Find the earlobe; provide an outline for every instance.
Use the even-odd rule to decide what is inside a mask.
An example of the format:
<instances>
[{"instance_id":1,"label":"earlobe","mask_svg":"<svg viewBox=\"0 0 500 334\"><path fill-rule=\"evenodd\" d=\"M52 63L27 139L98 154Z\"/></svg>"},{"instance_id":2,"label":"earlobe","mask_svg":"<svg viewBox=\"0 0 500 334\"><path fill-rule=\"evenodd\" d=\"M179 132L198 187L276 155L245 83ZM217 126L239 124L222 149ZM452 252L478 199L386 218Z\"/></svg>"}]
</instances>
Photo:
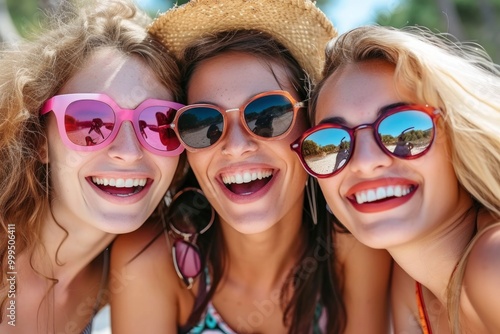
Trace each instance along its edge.
<instances>
[{"instance_id":1,"label":"earlobe","mask_svg":"<svg viewBox=\"0 0 500 334\"><path fill-rule=\"evenodd\" d=\"M44 164L48 164L49 163L48 148L48 142L45 138L45 140L40 146L38 150L38 157L40 161Z\"/></svg>"}]
</instances>

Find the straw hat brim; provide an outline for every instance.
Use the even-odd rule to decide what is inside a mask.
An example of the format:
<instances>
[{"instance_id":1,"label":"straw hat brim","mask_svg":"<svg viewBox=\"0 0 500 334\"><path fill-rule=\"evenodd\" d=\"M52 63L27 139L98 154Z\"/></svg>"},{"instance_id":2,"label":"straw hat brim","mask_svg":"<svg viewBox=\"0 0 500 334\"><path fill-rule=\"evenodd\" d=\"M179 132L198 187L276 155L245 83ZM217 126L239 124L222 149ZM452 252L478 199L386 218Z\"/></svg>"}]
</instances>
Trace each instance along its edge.
<instances>
[{"instance_id":1,"label":"straw hat brim","mask_svg":"<svg viewBox=\"0 0 500 334\"><path fill-rule=\"evenodd\" d=\"M311 0L192 0L185 5L177 6L158 16L147 30L159 40L180 60L186 47L201 37L218 32L232 30L258 30L269 34L288 49L311 78L315 81L319 79L324 61L324 52L327 42L338 34L332 24L322 11Z\"/></svg>"}]
</instances>

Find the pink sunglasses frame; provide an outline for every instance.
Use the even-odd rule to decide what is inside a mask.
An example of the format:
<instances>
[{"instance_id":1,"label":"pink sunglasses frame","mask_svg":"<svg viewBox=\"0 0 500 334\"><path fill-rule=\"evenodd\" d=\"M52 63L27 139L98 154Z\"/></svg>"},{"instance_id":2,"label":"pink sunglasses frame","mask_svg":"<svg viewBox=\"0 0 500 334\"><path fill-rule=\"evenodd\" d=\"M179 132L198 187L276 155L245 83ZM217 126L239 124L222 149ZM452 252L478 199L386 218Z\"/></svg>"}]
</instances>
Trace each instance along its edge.
<instances>
[{"instance_id":1,"label":"pink sunglasses frame","mask_svg":"<svg viewBox=\"0 0 500 334\"><path fill-rule=\"evenodd\" d=\"M109 145L116 137L124 121L129 121L133 124L134 131L138 140L145 149L151 153L163 156L178 156L184 151L183 142L179 140L179 145L176 149L169 151L158 150L147 143L142 136L138 127L139 123L139 117L142 111L150 107L167 107L177 111L185 105L175 102L156 99L148 99L139 104L135 109L126 109L122 108L111 98L105 94L93 93L81 93L79 94L66 94L56 95L46 101L40 111L40 115L45 115L51 111L55 114L60 137L65 145L69 148L78 151L97 151ZM83 100L91 100L101 102L107 104L114 112L116 122L109 136L102 142L98 144L90 146L83 146L73 143L69 138L66 131L64 117L68 107L71 103ZM174 123L165 125L173 130Z\"/></svg>"}]
</instances>

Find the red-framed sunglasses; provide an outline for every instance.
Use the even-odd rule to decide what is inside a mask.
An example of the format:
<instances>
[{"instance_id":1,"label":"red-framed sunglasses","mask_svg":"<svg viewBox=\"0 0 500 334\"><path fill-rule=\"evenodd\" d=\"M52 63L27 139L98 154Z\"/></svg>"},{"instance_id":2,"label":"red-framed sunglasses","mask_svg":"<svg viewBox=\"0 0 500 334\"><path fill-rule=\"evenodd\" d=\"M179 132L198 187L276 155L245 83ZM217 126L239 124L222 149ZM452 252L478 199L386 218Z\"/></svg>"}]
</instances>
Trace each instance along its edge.
<instances>
[{"instance_id":1,"label":"red-framed sunglasses","mask_svg":"<svg viewBox=\"0 0 500 334\"><path fill-rule=\"evenodd\" d=\"M59 132L64 144L71 149L81 151L95 151L103 148L110 144L116 137L123 122L128 121L132 122L137 138L143 147L152 153L165 156L177 156L184 150L172 128L172 122L176 113L183 105L175 102L153 99L146 100L133 110L120 108L115 101L104 94L70 94L56 95L45 102L40 112L43 115L53 111L56 117Z\"/></svg>"},{"instance_id":2,"label":"red-framed sunglasses","mask_svg":"<svg viewBox=\"0 0 500 334\"><path fill-rule=\"evenodd\" d=\"M215 212L214 210L200 189L191 187L184 189L176 194L173 198L167 212L166 217L171 229L177 237L172 246L172 253L174 266L178 276L185 284L189 290L192 286L194 281L204 267L203 259L196 243L198 236L206 232L211 226L215 219Z\"/></svg>"},{"instance_id":3,"label":"red-framed sunglasses","mask_svg":"<svg viewBox=\"0 0 500 334\"><path fill-rule=\"evenodd\" d=\"M209 147L217 143L226 130L226 113L231 112L239 112L241 121L249 134L260 139L278 139L284 137L290 132L295 121L298 110L306 106L305 102L298 102L286 91L276 90L262 93L255 95L239 108L225 110L216 105L210 104L192 104L179 109L174 121L176 133L188 151L195 151Z\"/></svg>"},{"instance_id":4,"label":"red-framed sunglasses","mask_svg":"<svg viewBox=\"0 0 500 334\"><path fill-rule=\"evenodd\" d=\"M303 166L310 175L319 178L324 178L333 176L340 172L348 163L355 149L355 135L357 131L367 128L372 128L375 140L381 149L390 156L403 159L415 159L427 153L434 141L436 130L436 121L440 113L439 109L427 106L417 105L400 105L393 108L388 109L371 124L362 124L351 128L335 123L322 123L308 130L300 137L291 144L291 148L298 156Z\"/></svg>"}]
</instances>

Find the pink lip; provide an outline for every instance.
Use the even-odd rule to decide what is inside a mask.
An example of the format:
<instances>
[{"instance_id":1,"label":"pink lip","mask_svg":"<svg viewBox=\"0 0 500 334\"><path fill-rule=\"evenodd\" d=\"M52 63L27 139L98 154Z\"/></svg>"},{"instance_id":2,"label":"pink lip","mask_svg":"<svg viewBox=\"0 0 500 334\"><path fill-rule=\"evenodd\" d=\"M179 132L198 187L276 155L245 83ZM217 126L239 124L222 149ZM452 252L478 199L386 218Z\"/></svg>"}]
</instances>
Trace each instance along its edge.
<instances>
[{"instance_id":1,"label":"pink lip","mask_svg":"<svg viewBox=\"0 0 500 334\"><path fill-rule=\"evenodd\" d=\"M153 183L153 180L148 178L147 182L143 189L142 189L137 193L132 195L120 197L120 196L113 195L100 189L100 188L93 183L91 178L86 178L87 181L94 190L95 190L98 195L108 202L120 205L129 205L134 204L142 200L147 194Z\"/></svg>"},{"instance_id":2,"label":"pink lip","mask_svg":"<svg viewBox=\"0 0 500 334\"><path fill-rule=\"evenodd\" d=\"M353 207L358 211L364 213L374 213L391 210L404 204L412 198L418 188L418 184L407 179L397 178L385 178L383 179L373 180L360 182L349 189L346 194L346 197ZM355 193L363 190L374 189L381 187L401 185L409 185L413 186L413 191L406 196L389 198L375 202L359 204L355 201L354 195Z\"/></svg>"},{"instance_id":3,"label":"pink lip","mask_svg":"<svg viewBox=\"0 0 500 334\"><path fill-rule=\"evenodd\" d=\"M219 171L217 181L221 189L223 194L231 201L235 203L240 204L250 203L256 201L264 196L268 193L275 182L279 171L271 167L259 165L259 166L254 165L250 166L246 165L244 166L240 166L228 168L224 168L223 170ZM268 183L261 188L253 193L244 195L239 195L234 193L228 189L222 180L221 175L225 174L229 174L237 172L253 170L254 169L273 169L273 174Z\"/></svg>"}]
</instances>

